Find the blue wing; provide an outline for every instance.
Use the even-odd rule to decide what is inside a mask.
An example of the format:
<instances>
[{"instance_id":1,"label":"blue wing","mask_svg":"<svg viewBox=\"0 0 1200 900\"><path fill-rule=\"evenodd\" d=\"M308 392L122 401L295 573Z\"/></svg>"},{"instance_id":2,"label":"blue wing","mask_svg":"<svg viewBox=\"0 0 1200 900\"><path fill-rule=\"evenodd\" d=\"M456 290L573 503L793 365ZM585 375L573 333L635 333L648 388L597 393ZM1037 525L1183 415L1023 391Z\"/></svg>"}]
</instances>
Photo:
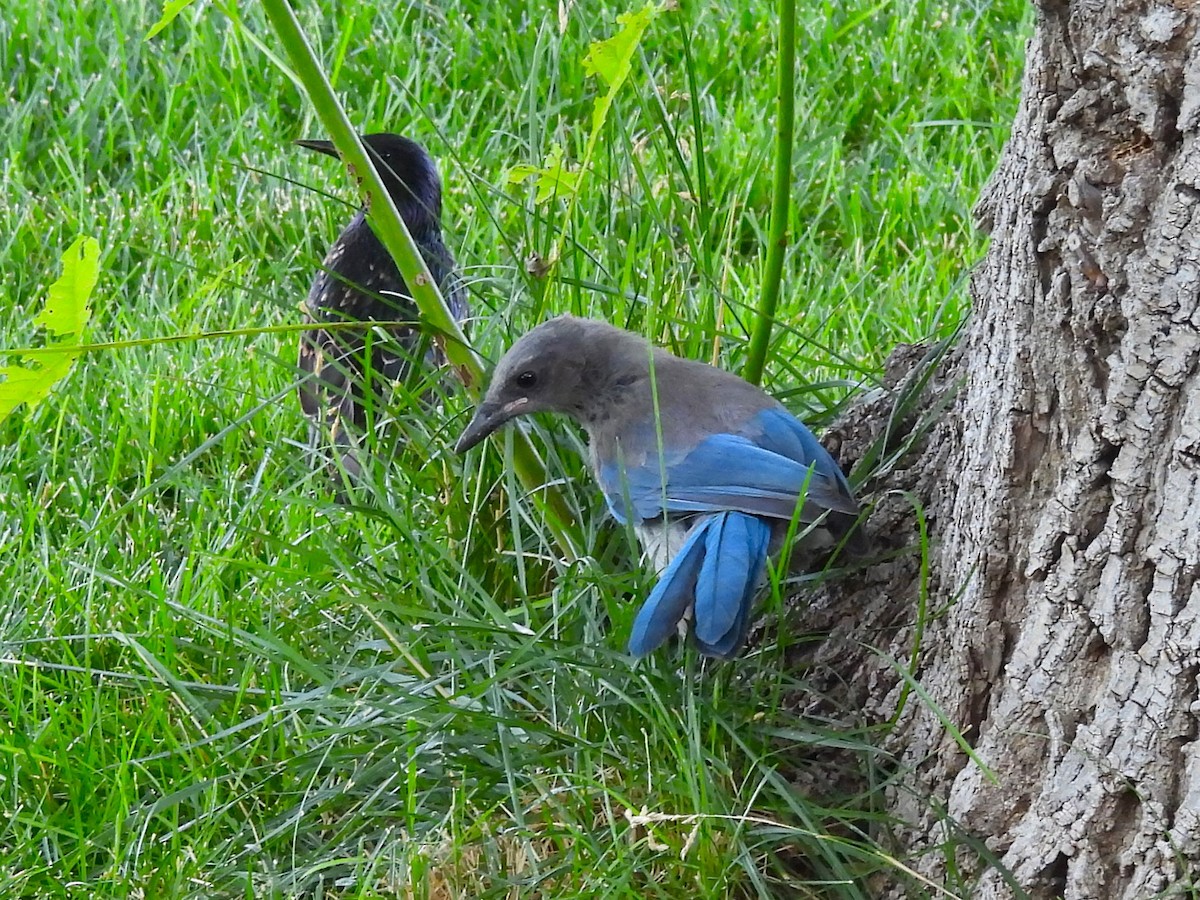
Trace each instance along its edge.
<instances>
[{"instance_id":1,"label":"blue wing","mask_svg":"<svg viewBox=\"0 0 1200 900\"><path fill-rule=\"evenodd\" d=\"M620 461L605 461L597 475L611 510L619 521L653 519L668 513L698 513L731 510L774 519L790 520L802 500L801 522L812 522L827 510L854 515L859 511L844 476L833 459L803 424L779 407L758 412L739 433L710 434L682 453L665 446L661 459L656 452L644 453L644 464L622 468Z\"/></svg>"}]
</instances>

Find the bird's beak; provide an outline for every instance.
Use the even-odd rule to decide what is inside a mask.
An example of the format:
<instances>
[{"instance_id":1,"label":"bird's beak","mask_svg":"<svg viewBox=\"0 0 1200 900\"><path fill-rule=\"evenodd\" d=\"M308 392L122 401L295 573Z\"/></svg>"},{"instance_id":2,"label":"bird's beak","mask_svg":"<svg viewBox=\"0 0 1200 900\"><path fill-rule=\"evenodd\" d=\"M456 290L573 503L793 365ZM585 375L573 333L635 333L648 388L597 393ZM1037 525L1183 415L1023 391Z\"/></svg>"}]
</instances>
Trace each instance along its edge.
<instances>
[{"instance_id":1,"label":"bird's beak","mask_svg":"<svg viewBox=\"0 0 1200 900\"><path fill-rule=\"evenodd\" d=\"M332 141L324 140L317 140L301 139L294 141L296 145L309 149L337 158L341 157Z\"/></svg>"},{"instance_id":2,"label":"bird's beak","mask_svg":"<svg viewBox=\"0 0 1200 900\"><path fill-rule=\"evenodd\" d=\"M528 403L528 398L523 397L505 404L485 401L478 406L472 420L460 436L454 448L456 453L464 453L481 442L511 419L521 414Z\"/></svg>"}]
</instances>

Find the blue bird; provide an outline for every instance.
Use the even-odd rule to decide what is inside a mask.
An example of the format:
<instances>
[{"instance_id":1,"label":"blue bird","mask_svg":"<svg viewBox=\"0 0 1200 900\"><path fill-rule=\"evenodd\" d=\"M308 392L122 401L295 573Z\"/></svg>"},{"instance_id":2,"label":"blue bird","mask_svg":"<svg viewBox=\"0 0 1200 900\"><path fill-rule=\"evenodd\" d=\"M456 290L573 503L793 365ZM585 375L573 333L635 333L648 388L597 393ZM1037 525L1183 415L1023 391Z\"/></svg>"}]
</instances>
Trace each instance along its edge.
<instances>
[{"instance_id":1,"label":"blue bird","mask_svg":"<svg viewBox=\"0 0 1200 900\"><path fill-rule=\"evenodd\" d=\"M520 338L500 360L485 396L455 447L459 453L470 449L513 418L537 412L563 413L577 420L588 432L592 469L614 518L622 524L631 523L661 577L634 620L629 653L641 657L661 646L690 614L694 640L702 654L720 658L734 657L742 645L769 554L781 544L794 517L802 526L816 523L839 539L855 526L859 509L845 476L811 431L759 388L728 372L657 349L639 336L596 320L564 316L547 321Z\"/></svg>"}]
</instances>

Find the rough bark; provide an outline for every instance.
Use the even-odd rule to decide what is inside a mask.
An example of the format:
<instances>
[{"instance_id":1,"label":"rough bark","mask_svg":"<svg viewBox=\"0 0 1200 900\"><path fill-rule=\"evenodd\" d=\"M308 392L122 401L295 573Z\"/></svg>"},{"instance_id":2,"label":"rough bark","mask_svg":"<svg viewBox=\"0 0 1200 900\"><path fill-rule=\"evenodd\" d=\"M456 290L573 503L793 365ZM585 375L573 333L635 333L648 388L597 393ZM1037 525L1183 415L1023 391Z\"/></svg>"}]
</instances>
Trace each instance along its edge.
<instances>
[{"instance_id":1,"label":"rough bark","mask_svg":"<svg viewBox=\"0 0 1200 900\"><path fill-rule=\"evenodd\" d=\"M901 773L889 797L900 843L918 854L916 865L936 881L946 877L945 857L930 852L955 826L981 838L1009 874L964 850L956 862L974 877L972 897L1142 898L1193 883L1200 864L1200 698L1200 302L1200 50L1193 4L1071 0L1041 3L1013 135L976 211L992 238L991 250L973 278L974 311L961 344L929 393L957 390L956 399L921 449L877 482L873 529L899 543L914 541L913 511L901 488L921 499L930 523L928 610L915 678L995 776L995 782L960 748L929 704L910 694L890 739ZM910 552L826 591L803 616L832 635L819 650L840 700L878 721L896 713L916 629L920 556ZM841 434L849 452L864 442L852 422ZM901 664L855 649L862 640L882 649Z\"/></svg>"}]
</instances>

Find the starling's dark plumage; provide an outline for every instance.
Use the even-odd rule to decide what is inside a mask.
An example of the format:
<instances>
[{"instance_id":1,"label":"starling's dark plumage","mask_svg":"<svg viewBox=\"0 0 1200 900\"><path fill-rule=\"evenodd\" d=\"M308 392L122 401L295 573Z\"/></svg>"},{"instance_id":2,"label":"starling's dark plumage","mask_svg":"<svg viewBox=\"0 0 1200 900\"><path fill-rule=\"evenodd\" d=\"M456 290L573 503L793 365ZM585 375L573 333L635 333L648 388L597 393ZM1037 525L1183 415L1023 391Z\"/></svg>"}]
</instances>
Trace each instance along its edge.
<instances>
[{"instance_id":1,"label":"starling's dark plumage","mask_svg":"<svg viewBox=\"0 0 1200 900\"><path fill-rule=\"evenodd\" d=\"M357 321L401 321L413 324L384 326L392 340L368 339L369 327L305 331L301 339L298 365L305 375L299 386L300 403L311 421L310 439L315 447L328 440L340 449L346 472L356 477L362 466L354 451L355 439L348 427L360 433L369 424L365 404L389 383L404 379L426 343L417 326L418 315L409 290L394 262L367 222L365 209L360 209L331 247L311 287L306 304L306 321L314 323ZM468 313L466 294L441 233L441 182L433 161L420 144L392 133L368 134L362 139L389 193L456 318L461 321ZM301 146L337 157L336 148L328 141L304 140L296 142ZM370 361L365 355L370 343Z\"/></svg>"}]
</instances>

